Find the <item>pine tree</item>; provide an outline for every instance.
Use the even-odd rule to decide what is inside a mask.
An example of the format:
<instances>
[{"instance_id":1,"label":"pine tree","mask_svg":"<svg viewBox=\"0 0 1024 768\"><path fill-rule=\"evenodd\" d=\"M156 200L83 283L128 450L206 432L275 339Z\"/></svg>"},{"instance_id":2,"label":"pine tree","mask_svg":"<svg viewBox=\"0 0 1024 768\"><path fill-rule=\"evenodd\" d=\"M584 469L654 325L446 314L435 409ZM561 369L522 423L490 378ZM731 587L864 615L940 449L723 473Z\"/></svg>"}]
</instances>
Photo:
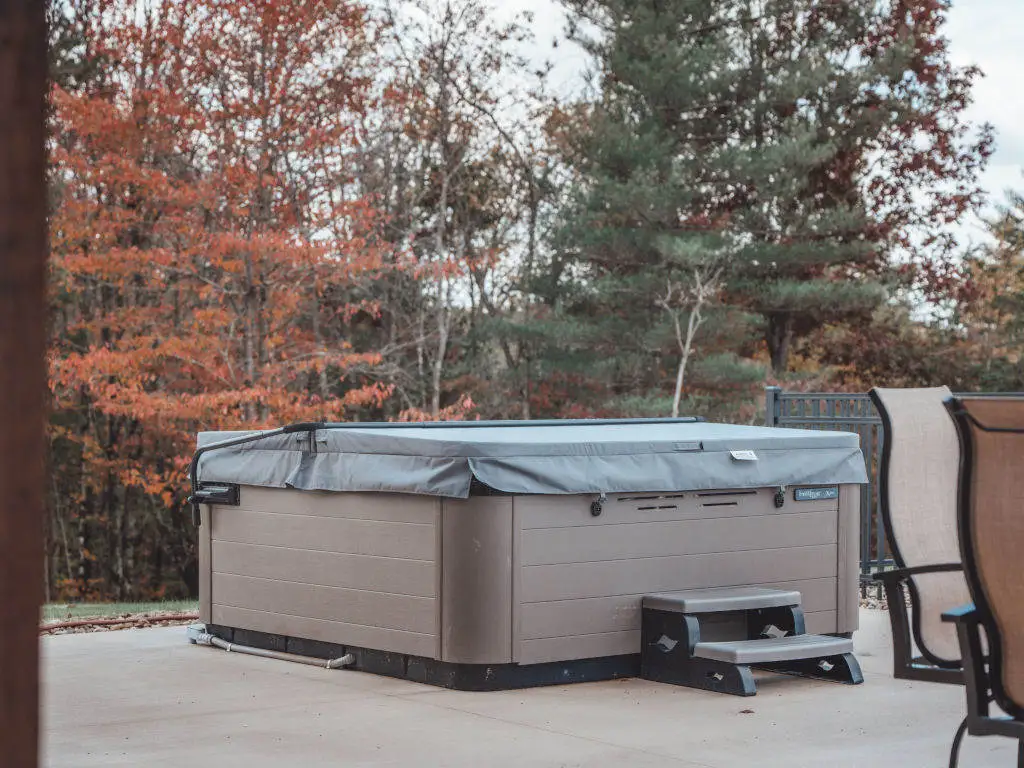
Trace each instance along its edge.
<instances>
[{"instance_id":1,"label":"pine tree","mask_svg":"<svg viewBox=\"0 0 1024 768\"><path fill-rule=\"evenodd\" d=\"M976 174L988 151L989 133L972 136L962 118L975 70L952 68L940 34L945 2L726 0L712 4L696 0L568 0L577 20L597 33L576 35L598 65L600 99L582 108L569 132L569 159L580 176L579 190L566 214L565 245L588 273L588 284L606 316L617 318L619 338L650 341L657 328L693 318L710 299L759 317L760 334L774 371L785 372L795 341L823 322L868 316L886 297L880 279L893 253L914 241L914 228L924 223L936 230L977 201ZM675 351L680 372L692 350L693 334L686 335ZM932 235L923 244L936 250L948 244ZM633 343L634 352L650 360L650 350ZM737 353L756 351L738 339Z\"/></svg>"}]
</instances>

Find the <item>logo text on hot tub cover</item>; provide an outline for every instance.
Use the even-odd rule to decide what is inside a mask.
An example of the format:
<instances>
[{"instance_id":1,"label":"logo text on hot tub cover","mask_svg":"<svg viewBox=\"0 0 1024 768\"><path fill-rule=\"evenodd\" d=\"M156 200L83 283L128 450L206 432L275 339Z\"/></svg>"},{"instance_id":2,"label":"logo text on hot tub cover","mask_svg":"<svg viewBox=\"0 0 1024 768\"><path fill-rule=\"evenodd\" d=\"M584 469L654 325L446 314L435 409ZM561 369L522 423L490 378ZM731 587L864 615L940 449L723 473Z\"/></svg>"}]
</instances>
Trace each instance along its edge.
<instances>
[{"instance_id":1,"label":"logo text on hot tub cover","mask_svg":"<svg viewBox=\"0 0 1024 768\"><path fill-rule=\"evenodd\" d=\"M838 498L839 492L838 486L829 486L831 487L807 488L799 488L794 490L794 501L808 501L832 499Z\"/></svg>"}]
</instances>

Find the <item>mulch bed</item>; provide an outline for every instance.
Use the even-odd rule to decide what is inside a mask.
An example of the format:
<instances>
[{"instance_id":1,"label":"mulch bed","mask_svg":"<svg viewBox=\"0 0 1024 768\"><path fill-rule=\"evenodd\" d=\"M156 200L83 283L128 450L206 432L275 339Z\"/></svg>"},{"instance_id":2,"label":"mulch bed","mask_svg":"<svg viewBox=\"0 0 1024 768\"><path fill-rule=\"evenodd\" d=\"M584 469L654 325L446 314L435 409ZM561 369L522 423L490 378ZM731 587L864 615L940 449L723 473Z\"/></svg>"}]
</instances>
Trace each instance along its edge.
<instances>
[{"instance_id":1,"label":"mulch bed","mask_svg":"<svg viewBox=\"0 0 1024 768\"><path fill-rule=\"evenodd\" d=\"M104 617L82 618L43 623L40 627L40 633L49 635L145 628L159 626L185 625L198 620L198 613L162 612L149 612L140 614L125 614L115 617Z\"/></svg>"}]
</instances>

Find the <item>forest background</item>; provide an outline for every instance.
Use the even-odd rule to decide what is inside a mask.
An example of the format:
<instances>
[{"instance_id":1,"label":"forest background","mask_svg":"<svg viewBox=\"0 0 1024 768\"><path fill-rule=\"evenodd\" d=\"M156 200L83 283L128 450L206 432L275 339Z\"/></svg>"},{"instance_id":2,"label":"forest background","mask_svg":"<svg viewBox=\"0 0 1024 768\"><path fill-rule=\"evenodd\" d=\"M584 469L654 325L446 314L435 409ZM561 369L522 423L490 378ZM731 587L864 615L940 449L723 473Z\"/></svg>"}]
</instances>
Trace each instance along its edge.
<instances>
[{"instance_id":1,"label":"forest background","mask_svg":"<svg viewBox=\"0 0 1024 768\"><path fill-rule=\"evenodd\" d=\"M530 15L499 14L483 0L421 2L332 0L51 0L50 176L51 208L50 478L46 571L47 600L162 599L196 594L196 556L185 472L198 430L268 427L290 422L692 415L744 423L759 422L765 384L796 390L863 391L869 387L945 384L956 390L1024 390L1024 196L987 200L978 181L997 140L991 127L967 119L980 70L954 64L945 34L949 3L936 0L564 0L567 30L536 30ZM556 32L586 55L589 81L577 94L555 94L547 67L522 51ZM983 211L986 232L979 242L965 243L956 228Z\"/></svg>"}]
</instances>

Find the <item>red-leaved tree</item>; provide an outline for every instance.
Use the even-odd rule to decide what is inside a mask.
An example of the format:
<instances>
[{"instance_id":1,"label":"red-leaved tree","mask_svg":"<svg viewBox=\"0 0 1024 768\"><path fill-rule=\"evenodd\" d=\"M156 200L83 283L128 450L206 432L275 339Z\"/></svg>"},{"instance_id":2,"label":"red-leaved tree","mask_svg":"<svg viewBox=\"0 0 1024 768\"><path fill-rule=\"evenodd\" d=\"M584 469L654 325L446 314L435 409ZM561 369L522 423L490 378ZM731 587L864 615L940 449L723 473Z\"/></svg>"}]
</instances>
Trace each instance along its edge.
<instances>
[{"instance_id":1,"label":"red-leaved tree","mask_svg":"<svg viewBox=\"0 0 1024 768\"><path fill-rule=\"evenodd\" d=\"M374 60L365 8L350 0L229 0L159 3L110 0L95 4L82 22L89 56L103 63L94 79L74 91L55 87L52 95L53 265L54 328L51 349L51 378L55 404L52 448L64 468L55 498L73 511L55 515L57 556L71 592L83 594L160 594L166 585L192 581L192 537L181 511L186 486L182 476L198 429L251 428L297 420L342 420L381 406L391 388L372 377L381 356L348 340L349 322L377 311L364 286L404 263L386 252L376 235L381 218L353 184L351 157L358 147L357 118L366 106ZM164 573L161 563L186 563L177 573Z\"/></svg>"}]
</instances>

